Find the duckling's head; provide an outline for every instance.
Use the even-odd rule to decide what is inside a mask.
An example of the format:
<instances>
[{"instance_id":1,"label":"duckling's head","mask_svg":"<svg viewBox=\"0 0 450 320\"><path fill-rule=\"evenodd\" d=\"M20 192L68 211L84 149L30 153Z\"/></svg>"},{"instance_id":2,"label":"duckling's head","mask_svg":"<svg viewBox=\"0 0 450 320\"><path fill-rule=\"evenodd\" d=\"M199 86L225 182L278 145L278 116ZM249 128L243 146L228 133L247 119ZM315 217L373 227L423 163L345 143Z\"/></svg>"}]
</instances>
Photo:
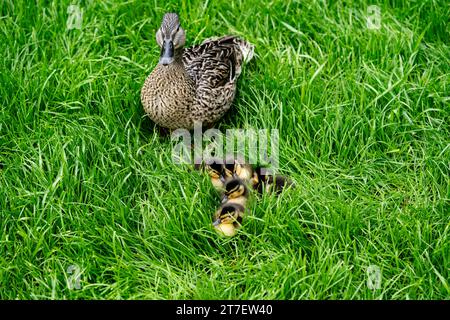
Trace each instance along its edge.
<instances>
[{"instance_id":1,"label":"duckling's head","mask_svg":"<svg viewBox=\"0 0 450 320\"><path fill-rule=\"evenodd\" d=\"M231 163L228 163L228 162L224 164L223 169L224 174L226 178L235 177L235 162Z\"/></svg>"},{"instance_id":2,"label":"duckling's head","mask_svg":"<svg viewBox=\"0 0 450 320\"><path fill-rule=\"evenodd\" d=\"M247 164L243 164L237 161L236 162L234 168L234 175L235 177L239 177L242 180L247 181L253 178L253 169L251 165Z\"/></svg>"},{"instance_id":3,"label":"duckling's head","mask_svg":"<svg viewBox=\"0 0 450 320\"><path fill-rule=\"evenodd\" d=\"M227 159L225 164L224 165L224 174L226 178L231 178L229 177L238 178L242 180L249 180L252 178L253 172L251 165L245 163L242 159L238 157L237 159L230 159L232 158Z\"/></svg>"},{"instance_id":4,"label":"duckling's head","mask_svg":"<svg viewBox=\"0 0 450 320\"><path fill-rule=\"evenodd\" d=\"M236 204L228 204L221 207L216 213L213 224L214 228L221 234L228 236L234 236L236 233L242 222L242 215L245 208L241 206Z\"/></svg>"},{"instance_id":5,"label":"duckling's head","mask_svg":"<svg viewBox=\"0 0 450 320\"><path fill-rule=\"evenodd\" d=\"M210 163L206 163L205 167L206 171L211 178L215 179L219 179L223 180L223 166L221 163L214 161Z\"/></svg>"},{"instance_id":6,"label":"duckling's head","mask_svg":"<svg viewBox=\"0 0 450 320\"><path fill-rule=\"evenodd\" d=\"M242 180L238 179L231 179L226 182L226 183L224 187L224 196L222 202L224 203L228 201L230 199L235 199L241 197L247 197L248 192L247 188Z\"/></svg>"},{"instance_id":7,"label":"duckling's head","mask_svg":"<svg viewBox=\"0 0 450 320\"><path fill-rule=\"evenodd\" d=\"M158 44L161 48L161 53L159 63L163 65L168 65L172 63L175 59L176 53L184 46L185 42L185 31L181 28L178 15L175 13L166 13L163 18L161 25L156 34L156 39Z\"/></svg>"}]
</instances>

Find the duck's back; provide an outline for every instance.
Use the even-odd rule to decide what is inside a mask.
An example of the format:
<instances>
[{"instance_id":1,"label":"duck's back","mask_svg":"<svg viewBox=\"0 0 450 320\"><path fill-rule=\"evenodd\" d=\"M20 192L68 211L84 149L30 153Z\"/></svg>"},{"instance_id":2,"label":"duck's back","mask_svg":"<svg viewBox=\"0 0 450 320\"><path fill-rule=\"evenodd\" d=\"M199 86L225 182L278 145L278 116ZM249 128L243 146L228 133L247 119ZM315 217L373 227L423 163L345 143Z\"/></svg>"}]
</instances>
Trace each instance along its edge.
<instances>
[{"instance_id":1,"label":"duck's back","mask_svg":"<svg viewBox=\"0 0 450 320\"><path fill-rule=\"evenodd\" d=\"M222 117L230 107L235 95L236 89L236 82L241 72L242 64L252 58L253 54L253 46L247 42L235 36L227 36L216 39L207 39L202 44L185 49L183 55L183 63L188 74L194 82L196 87L196 102L192 109L193 117L200 121L207 123L213 123Z\"/></svg>"}]
</instances>

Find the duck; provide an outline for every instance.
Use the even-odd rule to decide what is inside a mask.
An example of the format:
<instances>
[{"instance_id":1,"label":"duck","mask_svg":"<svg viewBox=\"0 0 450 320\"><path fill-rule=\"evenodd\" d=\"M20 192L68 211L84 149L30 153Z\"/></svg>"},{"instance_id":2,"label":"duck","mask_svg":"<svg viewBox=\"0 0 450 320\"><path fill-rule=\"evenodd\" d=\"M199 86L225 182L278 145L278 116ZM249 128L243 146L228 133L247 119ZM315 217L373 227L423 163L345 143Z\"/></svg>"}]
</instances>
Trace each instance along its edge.
<instances>
[{"instance_id":1,"label":"duck","mask_svg":"<svg viewBox=\"0 0 450 320\"><path fill-rule=\"evenodd\" d=\"M213 161L207 161L204 166L206 171L210 178L213 186L217 191L221 192L223 191L226 180L224 173L224 165L220 162L222 161L215 160L211 160Z\"/></svg>"},{"instance_id":2,"label":"duck","mask_svg":"<svg viewBox=\"0 0 450 320\"><path fill-rule=\"evenodd\" d=\"M221 235L229 237L236 235L237 231L241 226L245 208L241 205L233 203L225 203L215 212L213 226L217 232Z\"/></svg>"},{"instance_id":3,"label":"duck","mask_svg":"<svg viewBox=\"0 0 450 320\"><path fill-rule=\"evenodd\" d=\"M282 175L277 175L263 174L264 172L262 167L258 167L254 170L257 177L257 181L254 185L254 189L258 191L261 194L266 193L270 193L274 192L279 195L284 189L290 186L294 186L294 182L288 176Z\"/></svg>"},{"instance_id":4,"label":"duck","mask_svg":"<svg viewBox=\"0 0 450 320\"><path fill-rule=\"evenodd\" d=\"M235 159L233 158L229 158L225 161L223 170L225 178L238 178L244 182L253 184L254 180L258 178L251 164L245 163L245 161L240 158Z\"/></svg>"},{"instance_id":5,"label":"duck","mask_svg":"<svg viewBox=\"0 0 450 320\"><path fill-rule=\"evenodd\" d=\"M223 191L224 185L227 180L234 179L239 179L243 181L253 187L258 181L258 177L252 166L240 160L229 157L224 161L218 158L212 158L205 161L204 167L211 179L211 181L216 190Z\"/></svg>"},{"instance_id":6,"label":"duck","mask_svg":"<svg viewBox=\"0 0 450 320\"><path fill-rule=\"evenodd\" d=\"M157 65L146 79L141 90L141 100L144 110L153 122L162 127L171 130L180 128L191 130L199 123L205 126L210 127L220 119L229 109L234 99L237 88L237 81L241 73L243 64L251 60L254 54L254 46L247 41L236 36L227 36L206 39L202 44L185 48L186 35L185 30L181 27L178 13L166 13L163 17L161 25L156 34L156 42L161 49L159 61Z\"/></svg>"},{"instance_id":7,"label":"duck","mask_svg":"<svg viewBox=\"0 0 450 320\"><path fill-rule=\"evenodd\" d=\"M240 179L234 178L226 181L224 185L224 189L221 202L222 204L229 203L237 204L245 207L249 198L250 194L249 190L245 183Z\"/></svg>"}]
</instances>

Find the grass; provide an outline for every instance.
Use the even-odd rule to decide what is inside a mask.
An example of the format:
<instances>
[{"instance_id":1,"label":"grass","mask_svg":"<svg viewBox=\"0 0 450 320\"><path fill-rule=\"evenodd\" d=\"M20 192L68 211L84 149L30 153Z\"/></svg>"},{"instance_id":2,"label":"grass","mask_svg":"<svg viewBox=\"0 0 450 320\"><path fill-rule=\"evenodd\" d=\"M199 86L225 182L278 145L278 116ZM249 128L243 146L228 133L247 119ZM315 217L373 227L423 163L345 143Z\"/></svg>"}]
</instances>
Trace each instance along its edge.
<instances>
[{"instance_id":1,"label":"grass","mask_svg":"<svg viewBox=\"0 0 450 320\"><path fill-rule=\"evenodd\" d=\"M448 18L450 11L447 1L377 1L365 4L359 1L175 1L165 4L149 1L80 1L83 17L81 30L66 28L68 1L3 1L0 5L0 97L0 299L450 299L450 255L450 112L449 101L450 59ZM280 162L283 172L293 177L298 186L280 195L255 198L240 234L232 239L221 239L209 228L218 198L206 176L192 170L192 166L171 164L171 139L161 138L152 122L143 113L139 93L144 80L158 60L159 50L153 37L164 12L178 10L190 45L213 35L239 34L256 45L257 58L244 68L235 104L217 128L264 128L280 130ZM376 3L381 11L381 30L369 30L366 26L367 5ZM366 269L373 264L382 270L381 289L368 289ZM80 290L71 289L71 266L80 270Z\"/></svg>"}]
</instances>

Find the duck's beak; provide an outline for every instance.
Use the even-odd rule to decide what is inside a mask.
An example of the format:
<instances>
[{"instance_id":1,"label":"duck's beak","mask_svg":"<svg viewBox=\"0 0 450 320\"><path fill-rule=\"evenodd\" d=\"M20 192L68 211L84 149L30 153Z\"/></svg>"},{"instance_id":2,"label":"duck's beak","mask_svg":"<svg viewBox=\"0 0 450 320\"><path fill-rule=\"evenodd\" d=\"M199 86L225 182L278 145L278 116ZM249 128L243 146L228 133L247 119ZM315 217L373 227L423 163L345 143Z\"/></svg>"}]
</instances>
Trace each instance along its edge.
<instances>
[{"instance_id":1,"label":"duck's beak","mask_svg":"<svg viewBox=\"0 0 450 320\"><path fill-rule=\"evenodd\" d=\"M228 200L228 196L224 195L222 199L222 203L221 201L222 204L227 202Z\"/></svg>"},{"instance_id":2,"label":"duck's beak","mask_svg":"<svg viewBox=\"0 0 450 320\"><path fill-rule=\"evenodd\" d=\"M159 63L165 65L167 65L173 62L174 58L174 50L173 41L171 40L165 40L161 49L161 53Z\"/></svg>"},{"instance_id":3,"label":"duck's beak","mask_svg":"<svg viewBox=\"0 0 450 320\"><path fill-rule=\"evenodd\" d=\"M213 226L217 226L221 223L221 219L219 218L213 222Z\"/></svg>"}]
</instances>

